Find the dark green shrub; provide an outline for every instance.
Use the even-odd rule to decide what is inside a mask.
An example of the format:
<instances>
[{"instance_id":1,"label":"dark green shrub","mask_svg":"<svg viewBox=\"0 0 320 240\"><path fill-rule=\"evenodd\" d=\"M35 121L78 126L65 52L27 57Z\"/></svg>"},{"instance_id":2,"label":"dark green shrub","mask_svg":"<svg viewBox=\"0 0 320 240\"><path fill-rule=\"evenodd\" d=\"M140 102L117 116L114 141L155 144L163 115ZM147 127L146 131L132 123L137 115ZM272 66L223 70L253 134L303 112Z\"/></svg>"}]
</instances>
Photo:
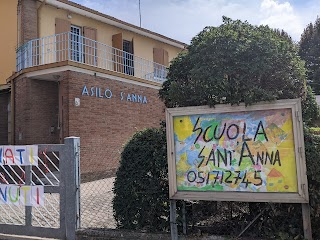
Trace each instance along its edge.
<instances>
[{"instance_id":1,"label":"dark green shrub","mask_svg":"<svg viewBox=\"0 0 320 240\"><path fill-rule=\"evenodd\" d=\"M315 220L318 216L318 223L320 220L320 164L320 137L311 133L309 129L305 129L304 135L305 141L305 148L307 168L309 191L310 205L312 209L311 213ZM318 236L320 240L320 229L313 228L317 230L319 235ZM320 226L319 224L314 226Z\"/></svg>"},{"instance_id":2,"label":"dark green shrub","mask_svg":"<svg viewBox=\"0 0 320 240\"><path fill-rule=\"evenodd\" d=\"M165 134L162 130L156 129L147 129L136 133L125 146L121 156L120 166L117 171L114 187L114 192L115 196L113 201L114 215L119 228L144 230L153 231L159 231L168 230L169 225L168 215L169 217L168 189L166 139Z\"/></svg>"},{"instance_id":3,"label":"dark green shrub","mask_svg":"<svg viewBox=\"0 0 320 240\"><path fill-rule=\"evenodd\" d=\"M320 113L318 104L316 101L316 99L311 87L309 86L307 86L306 98L305 99L302 103L302 109L303 119L305 123L305 124L309 126L314 124L315 122L315 121L319 119L319 115Z\"/></svg>"},{"instance_id":4,"label":"dark green shrub","mask_svg":"<svg viewBox=\"0 0 320 240\"><path fill-rule=\"evenodd\" d=\"M316 135L320 135L320 128L318 127L311 127L310 130L311 133Z\"/></svg>"},{"instance_id":5,"label":"dark green shrub","mask_svg":"<svg viewBox=\"0 0 320 240\"><path fill-rule=\"evenodd\" d=\"M320 20L319 15L314 23L309 23L304 30L299 43L299 54L304 61L307 69L307 76L308 82L312 87L313 91L320 95L320 46L319 48L320 42Z\"/></svg>"}]
</instances>

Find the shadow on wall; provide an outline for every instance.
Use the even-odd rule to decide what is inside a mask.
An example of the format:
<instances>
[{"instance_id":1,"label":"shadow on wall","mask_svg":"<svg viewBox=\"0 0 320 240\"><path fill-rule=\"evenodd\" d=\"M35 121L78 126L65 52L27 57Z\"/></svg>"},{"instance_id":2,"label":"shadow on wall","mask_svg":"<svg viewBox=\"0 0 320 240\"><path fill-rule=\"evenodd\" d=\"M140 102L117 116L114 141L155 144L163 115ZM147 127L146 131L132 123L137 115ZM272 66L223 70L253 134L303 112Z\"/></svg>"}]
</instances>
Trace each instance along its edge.
<instances>
[{"instance_id":1,"label":"shadow on wall","mask_svg":"<svg viewBox=\"0 0 320 240\"><path fill-rule=\"evenodd\" d=\"M1 91L1 85L0 88L0 145L8 145L8 119L8 108L10 93L6 90Z\"/></svg>"}]
</instances>

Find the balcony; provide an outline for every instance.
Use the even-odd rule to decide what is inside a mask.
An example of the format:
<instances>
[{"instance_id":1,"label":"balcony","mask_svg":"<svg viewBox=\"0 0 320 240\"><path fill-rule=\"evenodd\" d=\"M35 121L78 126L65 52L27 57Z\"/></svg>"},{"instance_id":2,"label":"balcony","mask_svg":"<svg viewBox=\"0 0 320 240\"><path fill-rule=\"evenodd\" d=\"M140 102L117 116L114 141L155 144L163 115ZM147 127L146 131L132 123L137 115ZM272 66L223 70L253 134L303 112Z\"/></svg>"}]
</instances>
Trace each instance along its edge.
<instances>
[{"instance_id":1,"label":"balcony","mask_svg":"<svg viewBox=\"0 0 320 240\"><path fill-rule=\"evenodd\" d=\"M27 68L53 63L65 61L71 61L119 73L162 84L166 80L167 72L166 66L138 57L132 54L96 41L70 32L66 32L29 41L17 49L16 56L16 60L17 64L16 68L17 72Z\"/></svg>"}]
</instances>

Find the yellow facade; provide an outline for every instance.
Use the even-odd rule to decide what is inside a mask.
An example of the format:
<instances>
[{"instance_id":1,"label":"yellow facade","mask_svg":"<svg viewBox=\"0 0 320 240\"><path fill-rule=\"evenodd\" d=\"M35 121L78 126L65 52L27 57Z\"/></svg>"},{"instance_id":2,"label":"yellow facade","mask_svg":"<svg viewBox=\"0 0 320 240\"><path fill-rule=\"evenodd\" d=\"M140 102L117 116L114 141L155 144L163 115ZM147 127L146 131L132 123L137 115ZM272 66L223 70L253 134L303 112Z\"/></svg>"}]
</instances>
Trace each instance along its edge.
<instances>
[{"instance_id":1,"label":"yellow facade","mask_svg":"<svg viewBox=\"0 0 320 240\"><path fill-rule=\"evenodd\" d=\"M183 49L147 37L139 34L116 27L85 16L70 12L64 9L57 9L56 7L49 5L45 5L41 7L40 6L38 14L39 37L51 36L55 34L55 19L57 18L70 21L71 25L82 27L89 27L97 29L97 41L107 45L112 46L112 35L122 33L124 40L133 41L134 56L135 55L147 60L153 61L153 48L161 48L165 49L168 53L169 57L169 62ZM69 18L67 17L69 14Z\"/></svg>"},{"instance_id":2,"label":"yellow facade","mask_svg":"<svg viewBox=\"0 0 320 240\"><path fill-rule=\"evenodd\" d=\"M7 78L11 76L11 75L15 70L16 63L15 54L15 50L17 46L17 0L0 0L0 14L2 21L0 21L0 27L2 30L0 41L0 84L5 84Z\"/></svg>"}]
</instances>

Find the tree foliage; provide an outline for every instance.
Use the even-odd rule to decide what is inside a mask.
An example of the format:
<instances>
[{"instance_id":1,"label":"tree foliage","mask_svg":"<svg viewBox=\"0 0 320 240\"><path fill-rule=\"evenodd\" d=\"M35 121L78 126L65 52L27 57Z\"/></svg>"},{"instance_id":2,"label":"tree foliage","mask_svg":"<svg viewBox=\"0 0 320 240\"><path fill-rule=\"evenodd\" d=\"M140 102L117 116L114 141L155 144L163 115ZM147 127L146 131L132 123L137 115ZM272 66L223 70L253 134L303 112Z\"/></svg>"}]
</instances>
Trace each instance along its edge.
<instances>
[{"instance_id":1,"label":"tree foliage","mask_svg":"<svg viewBox=\"0 0 320 240\"><path fill-rule=\"evenodd\" d=\"M318 17L313 25L311 22L304 30L299 43L299 54L305 62L307 70L307 76L308 82L312 87L314 91L318 94L320 94L320 18Z\"/></svg>"},{"instance_id":2,"label":"tree foliage","mask_svg":"<svg viewBox=\"0 0 320 240\"><path fill-rule=\"evenodd\" d=\"M319 119L320 113L319 107L314 94L311 87L309 86L307 86L306 91L307 89L306 96L306 97L302 103L302 111L304 123L308 126L312 126L315 121Z\"/></svg>"},{"instance_id":3,"label":"tree foliage","mask_svg":"<svg viewBox=\"0 0 320 240\"><path fill-rule=\"evenodd\" d=\"M298 55L298 51L291 39L285 32L271 29L266 26L253 26L246 22L236 21L224 17L222 26L216 27L207 27L194 38L187 50L174 59L169 69L168 78L159 93L167 107L208 105L213 106L219 103L225 103L238 104L243 102L247 105L262 101L267 101L279 99L298 98L304 91L305 72L304 63ZM133 229L162 230L168 228L169 215L167 166L166 157L166 140L163 130L149 129L136 133L126 145L121 156L120 166L116 174L114 189L115 196L113 202L115 218L120 228ZM302 235L301 218L301 210L299 205L285 204L269 204L269 210L265 212L251 228L251 235L255 237L259 236L280 239L297 239ZM320 170L319 165L320 139L313 135L306 129L305 140L310 199L312 214L313 224L319 224L320 188ZM310 124L319 113L312 91L308 89L305 101L303 103L303 116L306 124ZM233 222L232 227L238 230L243 229L241 222L250 222L253 216L249 215L247 219L239 219ZM199 201L198 208L208 210L208 206ZM315 237L320 238L320 233L318 228L313 228ZM266 204L255 204L255 209L261 209ZM241 203L234 203L237 207L242 208ZM215 222L214 229L218 229L219 225ZM228 223L223 222L224 227Z\"/></svg>"},{"instance_id":4,"label":"tree foliage","mask_svg":"<svg viewBox=\"0 0 320 240\"><path fill-rule=\"evenodd\" d=\"M297 47L286 32L272 29L267 26L253 26L247 22L237 21L224 17L222 26L216 27L207 27L192 39L191 45L173 61L169 69L168 78L159 93L167 107L175 107L208 105L213 106L220 103L238 104L242 102L248 105L262 101L297 98L303 96L303 118L307 127L319 114L319 110L312 92L309 87L305 98L305 72L304 61L299 57ZM255 224L255 228L251 228L251 233L255 236L282 239L297 239L303 235L300 206L291 204L269 204L270 210L263 214ZM306 127L305 134L306 156L309 182L310 202L312 209L313 224L319 224L320 187L319 148L320 142L318 138L310 133ZM250 209L261 209L265 204L251 204ZM320 237L318 228L313 228L314 236Z\"/></svg>"},{"instance_id":5,"label":"tree foliage","mask_svg":"<svg viewBox=\"0 0 320 240\"><path fill-rule=\"evenodd\" d=\"M158 231L168 229L168 221L169 209L167 168L166 145L165 133L161 130L155 129L146 129L146 130L135 133L125 146L121 156L120 166L117 171L114 187L114 198L113 202L114 214L116 220L119 228Z\"/></svg>"},{"instance_id":6,"label":"tree foliage","mask_svg":"<svg viewBox=\"0 0 320 240\"><path fill-rule=\"evenodd\" d=\"M238 104L242 101L247 105L260 101L268 101L277 99L298 98L304 86L305 75L304 62L299 58L297 48L285 32L271 29L267 26L253 26L247 22L237 21L224 17L222 26L216 27L207 27L192 39L191 45L173 61L169 69L168 78L160 92L160 96L164 101L167 107L208 105L213 106L219 103L225 103Z\"/></svg>"}]
</instances>

